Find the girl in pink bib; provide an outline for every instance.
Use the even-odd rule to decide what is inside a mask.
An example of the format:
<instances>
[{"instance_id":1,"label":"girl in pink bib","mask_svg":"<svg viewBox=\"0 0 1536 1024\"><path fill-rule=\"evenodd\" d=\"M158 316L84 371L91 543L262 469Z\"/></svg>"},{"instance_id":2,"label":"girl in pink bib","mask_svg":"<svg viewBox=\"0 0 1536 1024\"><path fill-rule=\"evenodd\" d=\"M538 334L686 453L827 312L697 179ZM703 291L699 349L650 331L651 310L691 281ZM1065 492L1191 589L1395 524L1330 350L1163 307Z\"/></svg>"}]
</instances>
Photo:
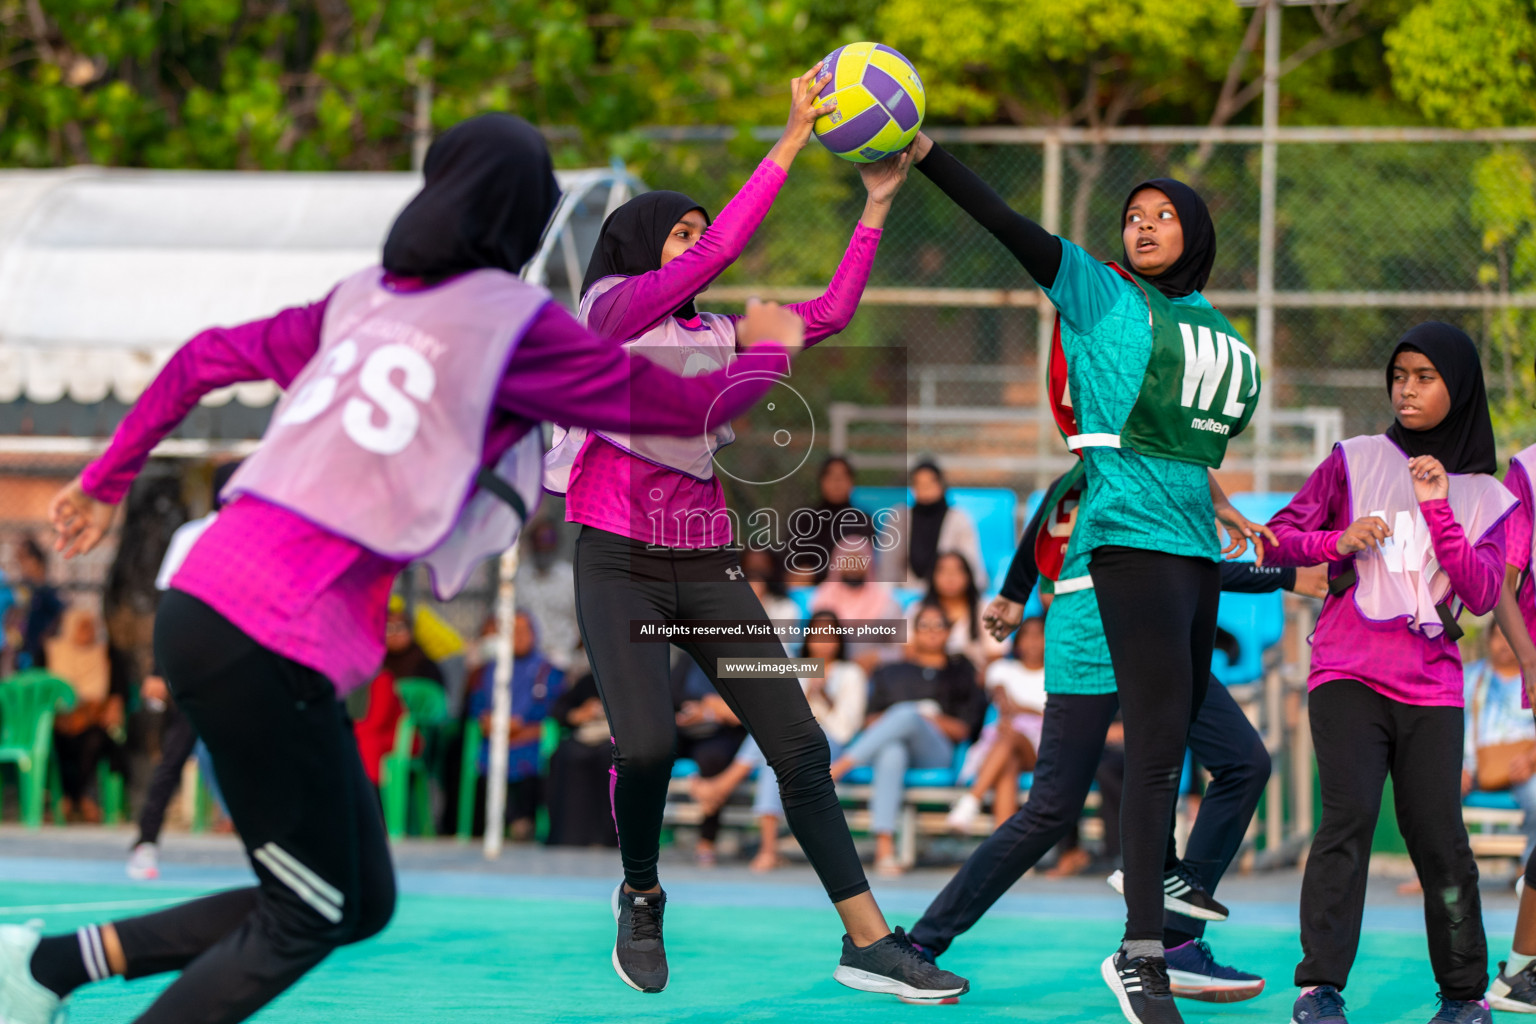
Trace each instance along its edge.
<instances>
[{"instance_id":1,"label":"girl in pink bib","mask_svg":"<svg viewBox=\"0 0 1536 1024\"><path fill-rule=\"evenodd\" d=\"M1386 433L1343 441L1270 524L1279 542L1270 560L1279 565L1330 564L1330 588L1312 640L1309 710L1322 794L1323 814L1306 867L1300 907L1303 959L1296 969L1296 1020L1343 1021L1343 990L1357 950L1370 850L1385 779L1392 775L1398 821L1423 887L1428 950L1443 1004L1437 1020L1475 1024L1491 1019L1484 998L1488 978L1477 874L1462 818L1463 686L1456 616L1463 606L1480 615L1494 609L1505 577L1505 521L1517 501L1495 480L1496 452L1479 357L1469 336L1446 323L1425 323L1412 328L1399 341L1388 364L1386 382L1396 419Z\"/></svg>"}]
</instances>

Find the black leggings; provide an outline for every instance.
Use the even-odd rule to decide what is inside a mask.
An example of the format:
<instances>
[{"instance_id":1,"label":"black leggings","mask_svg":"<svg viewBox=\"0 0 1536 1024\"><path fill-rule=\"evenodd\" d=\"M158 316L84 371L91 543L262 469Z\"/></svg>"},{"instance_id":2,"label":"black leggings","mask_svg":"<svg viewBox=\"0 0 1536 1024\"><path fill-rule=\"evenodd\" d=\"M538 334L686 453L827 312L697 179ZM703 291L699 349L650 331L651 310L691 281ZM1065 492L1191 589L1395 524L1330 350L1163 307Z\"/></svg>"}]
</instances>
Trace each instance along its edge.
<instances>
[{"instance_id":1,"label":"black leggings","mask_svg":"<svg viewBox=\"0 0 1536 1024\"><path fill-rule=\"evenodd\" d=\"M613 735L616 778L613 803L626 881L633 890L658 885L657 863L664 806L677 744L667 642L632 642L631 622L700 619L770 623L750 584L739 575L738 555L727 549L648 549L643 543L584 525L577 540L575 559L576 604L580 630ZM720 679L715 664L722 657L782 658L786 655L779 640L732 640L678 643L694 659L758 744L778 777L786 819L833 902L840 902L869 889L831 779L829 747L796 679Z\"/></svg>"},{"instance_id":2,"label":"black leggings","mask_svg":"<svg viewBox=\"0 0 1536 1024\"><path fill-rule=\"evenodd\" d=\"M1122 834L1127 921L1126 940L1160 940L1163 936L1163 876L1168 860L1168 839L1174 818L1189 727L1205 696L1214 641L1220 590L1220 567L1211 560L1109 545L1092 551L1090 569L1117 683L1125 730L1126 772L1122 808Z\"/></svg>"},{"instance_id":3,"label":"black leggings","mask_svg":"<svg viewBox=\"0 0 1536 1024\"><path fill-rule=\"evenodd\" d=\"M980 845L910 931L913 940L941 954L1074 827L1080 816L1104 748L1105 735L1119 705L1116 695L1053 694L1048 695L1038 761L1027 803ZM1213 778L1186 845L1186 863L1210 892L1214 891L1238 849L1270 775L1270 758L1261 738L1224 687L1214 680L1190 733L1189 746L1209 769ZM1203 934L1204 923L1169 912L1165 914L1163 940L1169 947Z\"/></svg>"},{"instance_id":4,"label":"black leggings","mask_svg":"<svg viewBox=\"0 0 1536 1024\"><path fill-rule=\"evenodd\" d=\"M335 948L376 935L390 919L395 903L394 875L376 795L365 774L352 731L331 683L321 674L264 648L198 599L172 589L161 601L155 628L156 656L177 702L209 748L230 816L244 844L260 884L198 899L155 913L114 923L132 978L176 970L183 972L138 1019L139 1024L225 1024L246 1019L316 966Z\"/></svg>"},{"instance_id":5,"label":"black leggings","mask_svg":"<svg viewBox=\"0 0 1536 1024\"><path fill-rule=\"evenodd\" d=\"M1487 985L1487 953L1476 867L1461 812L1460 772L1463 755L1464 715L1461 707L1409 705L1389 699L1360 682L1340 679L1321 684L1309 695L1309 717L1318 764L1323 813L1305 868L1300 908L1303 957L1294 974L1297 986L1328 984L1343 990L1357 952L1370 856L1386 775L1391 773L1398 824L1422 886L1429 957L1441 993L1448 999L1481 1000Z\"/></svg>"},{"instance_id":6,"label":"black leggings","mask_svg":"<svg viewBox=\"0 0 1536 1024\"><path fill-rule=\"evenodd\" d=\"M197 736L191 723L174 702L170 702L165 709L160 744L160 758L153 771L145 800L139 815L139 837L136 843L158 843L168 805L180 784L185 764L195 749Z\"/></svg>"}]
</instances>

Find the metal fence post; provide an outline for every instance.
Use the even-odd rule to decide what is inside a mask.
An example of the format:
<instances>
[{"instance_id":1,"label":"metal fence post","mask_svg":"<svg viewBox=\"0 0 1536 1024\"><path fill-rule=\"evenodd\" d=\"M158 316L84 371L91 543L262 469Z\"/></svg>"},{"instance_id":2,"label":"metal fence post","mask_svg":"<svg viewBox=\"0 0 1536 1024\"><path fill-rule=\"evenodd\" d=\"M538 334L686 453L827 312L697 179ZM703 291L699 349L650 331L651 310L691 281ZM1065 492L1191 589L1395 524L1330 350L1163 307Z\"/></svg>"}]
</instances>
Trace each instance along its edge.
<instances>
[{"instance_id":1,"label":"metal fence post","mask_svg":"<svg viewBox=\"0 0 1536 1024\"><path fill-rule=\"evenodd\" d=\"M1270 464L1272 441L1273 362L1275 297L1276 197L1280 47L1280 0L1268 0L1266 12L1263 105L1263 138L1261 150L1260 232L1257 277L1257 355L1263 382L1254 416L1256 435L1254 490L1262 493L1270 490Z\"/></svg>"},{"instance_id":2,"label":"metal fence post","mask_svg":"<svg viewBox=\"0 0 1536 1024\"><path fill-rule=\"evenodd\" d=\"M1038 422L1036 447L1037 459L1034 487L1041 490L1049 483L1050 474L1045 468L1050 451L1053 419L1049 391L1049 362L1054 317L1049 303L1041 291L1037 305L1037 400ZM1063 156L1063 146L1059 134L1048 133L1043 140L1043 165L1042 196L1040 224L1052 233L1060 233Z\"/></svg>"}]
</instances>

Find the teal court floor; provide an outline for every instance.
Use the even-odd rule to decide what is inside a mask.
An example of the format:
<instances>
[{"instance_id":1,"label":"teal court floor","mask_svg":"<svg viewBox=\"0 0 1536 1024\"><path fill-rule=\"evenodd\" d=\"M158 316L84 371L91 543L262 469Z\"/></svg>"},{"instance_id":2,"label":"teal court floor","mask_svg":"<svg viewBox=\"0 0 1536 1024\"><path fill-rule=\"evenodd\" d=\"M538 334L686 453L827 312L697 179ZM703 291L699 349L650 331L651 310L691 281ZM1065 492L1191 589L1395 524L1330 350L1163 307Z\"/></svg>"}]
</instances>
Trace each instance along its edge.
<instances>
[{"instance_id":1,"label":"teal court floor","mask_svg":"<svg viewBox=\"0 0 1536 1024\"><path fill-rule=\"evenodd\" d=\"M609 963L613 927L608 901L618 861L614 853L512 847L491 866L474 849L415 841L398 849L402 896L396 917L380 938L338 952L254 1019L265 1024L552 1022L662 1021L695 1024L742 1021L965 1022L1004 1020L1115 1022L1123 1019L1098 974L1099 961L1115 946L1124 905L1098 878L1059 882L1027 877L941 961L971 979L972 990L957 1006L917 1007L845 989L832 980L841 929L809 870L802 865L763 879L735 866L703 871L675 858L662 865L670 896L666 932L673 982L659 995L636 994L617 979ZM169 835L162 880L131 883L122 874L122 857L132 833L108 831L28 834L0 829L0 924L42 919L50 931L146 912L186 897L250 881L233 841ZM1299 875L1285 871L1230 879L1220 893L1234 910L1233 921L1211 927L1208 937L1222 960L1266 975L1271 988L1255 1000L1226 1006L1181 1001L1186 1021L1288 1022L1293 994L1289 976L1300 951L1295 924ZM1395 895L1396 878L1373 877L1361 952L1347 994L1352 1022L1428 1021L1435 1008L1418 901ZM130 1022L167 981L146 979L90 986L69 1003L71 1024ZM875 888L893 923L910 924L950 874L935 868ZM1495 960L1507 950L1516 905L1506 886L1491 878L1485 885L1485 919Z\"/></svg>"}]
</instances>

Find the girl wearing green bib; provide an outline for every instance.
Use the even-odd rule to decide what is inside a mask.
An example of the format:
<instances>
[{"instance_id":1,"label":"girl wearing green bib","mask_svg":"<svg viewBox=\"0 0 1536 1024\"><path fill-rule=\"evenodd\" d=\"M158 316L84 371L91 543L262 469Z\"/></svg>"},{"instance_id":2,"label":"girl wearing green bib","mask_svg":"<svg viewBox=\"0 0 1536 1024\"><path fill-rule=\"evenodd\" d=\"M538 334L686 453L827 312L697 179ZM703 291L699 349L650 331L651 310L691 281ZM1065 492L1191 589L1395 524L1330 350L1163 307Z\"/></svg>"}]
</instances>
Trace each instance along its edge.
<instances>
[{"instance_id":1,"label":"girl wearing green bib","mask_svg":"<svg viewBox=\"0 0 1536 1024\"><path fill-rule=\"evenodd\" d=\"M1103 962L1101 972L1131 1024L1178 1024L1163 951L1164 861L1190 722L1204 697L1215 633L1222 553L1235 558L1252 539L1261 559L1266 530L1233 510L1208 470L1221 464L1227 443L1251 418L1259 388L1257 359L1232 325L1200 294L1215 259L1215 233L1205 204L1189 186L1169 179L1148 180L1131 191L1122 213L1123 265L1103 264L1013 210L964 165L920 133L915 149L919 169L1008 248L1044 291L1059 314L1049 387L1059 426L1087 467L1087 486L1073 533L1073 549L1089 553L1089 570L1109 649L1124 721L1127 760L1122 825L1128 919L1122 948ZM1219 519L1232 539L1224 553L1215 524Z\"/></svg>"}]
</instances>

